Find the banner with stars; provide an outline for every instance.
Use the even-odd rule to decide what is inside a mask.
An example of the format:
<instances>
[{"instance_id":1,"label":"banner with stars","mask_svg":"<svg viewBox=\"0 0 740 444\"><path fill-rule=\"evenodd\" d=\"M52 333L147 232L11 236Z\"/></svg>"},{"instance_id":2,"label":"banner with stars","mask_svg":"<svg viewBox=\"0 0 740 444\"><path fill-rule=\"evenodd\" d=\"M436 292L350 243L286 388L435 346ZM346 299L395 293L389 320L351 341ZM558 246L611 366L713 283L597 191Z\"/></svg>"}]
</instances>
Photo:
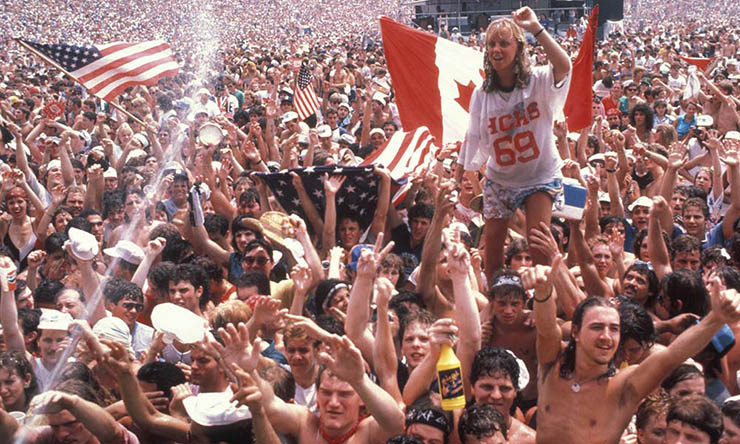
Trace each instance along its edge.
<instances>
[{"instance_id":1,"label":"banner with stars","mask_svg":"<svg viewBox=\"0 0 740 444\"><path fill-rule=\"evenodd\" d=\"M44 56L59 67L65 70L87 89L93 95L110 102L127 88L136 85L154 85L160 78L175 76L178 72L179 66L169 45L162 41L150 41L138 43L125 43L119 42L102 45L79 46L61 43L45 44L21 40L28 48Z\"/></svg>"},{"instance_id":2,"label":"banner with stars","mask_svg":"<svg viewBox=\"0 0 740 444\"><path fill-rule=\"evenodd\" d=\"M257 173L258 177L270 188L280 204L288 214L297 214L307 221L306 215L303 210L290 173L294 172L298 174L308 195L323 218L325 207L325 196L323 182L324 175L333 176L342 176L347 177L336 197L337 211L337 220L344 214L353 213L359 216L360 224L363 229L367 228L372 221L377 204L380 181L373 171L374 166L348 167L336 165L337 166L321 166L291 169L273 173Z\"/></svg>"}]
</instances>

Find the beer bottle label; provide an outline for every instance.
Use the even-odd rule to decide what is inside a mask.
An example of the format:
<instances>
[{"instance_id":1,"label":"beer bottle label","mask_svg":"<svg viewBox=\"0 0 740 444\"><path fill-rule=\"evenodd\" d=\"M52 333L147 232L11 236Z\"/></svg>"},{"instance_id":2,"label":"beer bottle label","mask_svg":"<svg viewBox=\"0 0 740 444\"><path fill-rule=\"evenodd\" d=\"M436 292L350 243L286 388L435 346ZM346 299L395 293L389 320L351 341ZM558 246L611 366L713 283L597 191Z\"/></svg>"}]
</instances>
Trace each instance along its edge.
<instances>
[{"instance_id":1,"label":"beer bottle label","mask_svg":"<svg viewBox=\"0 0 740 444\"><path fill-rule=\"evenodd\" d=\"M460 367L459 367L438 371L438 375L440 388L440 394L443 399L452 399L464 396L464 389Z\"/></svg>"}]
</instances>

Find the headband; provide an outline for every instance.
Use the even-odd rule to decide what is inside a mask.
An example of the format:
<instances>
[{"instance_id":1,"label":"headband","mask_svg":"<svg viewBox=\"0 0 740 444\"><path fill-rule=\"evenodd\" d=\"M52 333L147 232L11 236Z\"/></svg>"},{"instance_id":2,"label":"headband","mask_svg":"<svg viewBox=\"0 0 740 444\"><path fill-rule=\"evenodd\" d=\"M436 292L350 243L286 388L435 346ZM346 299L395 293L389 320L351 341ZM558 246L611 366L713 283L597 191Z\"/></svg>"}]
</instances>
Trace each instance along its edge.
<instances>
[{"instance_id":1,"label":"headband","mask_svg":"<svg viewBox=\"0 0 740 444\"><path fill-rule=\"evenodd\" d=\"M324 300L322 304L322 308L325 312L328 311L328 307L332 299L334 294L339 290L343 288L345 288L349 289L348 285L344 282L340 282L330 289L325 300Z\"/></svg>"},{"instance_id":2,"label":"headband","mask_svg":"<svg viewBox=\"0 0 740 444\"><path fill-rule=\"evenodd\" d=\"M450 434L451 430L450 424L446 416L439 410L428 408L420 409L410 408L406 415L406 427L407 427L413 424L425 424L441 430L446 436Z\"/></svg>"},{"instance_id":3,"label":"headband","mask_svg":"<svg viewBox=\"0 0 740 444\"><path fill-rule=\"evenodd\" d=\"M491 291L492 290L498 287L509 286L514 286L523 289L523 285L520 277L515 275L502 275L496 279L491 287Z\"/></svg>"}]
</instances>

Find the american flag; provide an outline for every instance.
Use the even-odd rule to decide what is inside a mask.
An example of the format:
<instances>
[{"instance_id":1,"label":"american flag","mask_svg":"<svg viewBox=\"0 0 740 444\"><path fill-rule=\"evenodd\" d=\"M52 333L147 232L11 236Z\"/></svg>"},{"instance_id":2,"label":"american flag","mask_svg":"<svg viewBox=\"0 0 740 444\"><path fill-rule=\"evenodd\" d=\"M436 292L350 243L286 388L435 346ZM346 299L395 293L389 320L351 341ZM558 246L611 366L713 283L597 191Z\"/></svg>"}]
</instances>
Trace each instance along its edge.
<instances>
[{"instance_id":1,"label":"american flag","mask_svg":"<svg viewBox=\"0 0 740 444\"><path fill-rule=\"evenodd\" d=\"M427 127L422 126L413 131L408 132L396 131L387 142L363 160L362 165L381 164L387 167L390 171L392 180L402 185L394 194L392 199L394 206L400 204L411 185L407 180L410 176L423 174L425 170L431 166L432 160L436 157L438 148L434 143L434 138Z\"/></svg>"},{"instance_id":2,"label":"american flag","mask_svg":"<svg viewBox=\"0 0 740 444\"><path fill-rule=\"evenodd\" d=\"M106 101L110 101L127 88L134 85L153 85L161 78L177 75L179 67L168 44L163 41L149 41L137 43L127 43L119 42L101 45L80 46L60 43L52 44L44 44L23 40L24 43L56 63L77 79L92 94Z\"/></svg>"},{"instance_id":3,"label":"american flag","mask_svg":"<svg viewBox=\"0 0 740 444\"><path fill-rule=\"evenodd\" d=\"M302 121L314 114L319 107L319 101L311 84L311 75L306 64L303 63L299 72L297 80L297 85L294 104L297 112L299 121Z\"/></svg>"},{"instance_id":4,"label":"american flag","mask_svg":"<svg viewBox=\"0 0 740 444\"><path fill-rule=\"evenodd\" d=\"M380 181L373 171L373 166L352 167L336 165L334 166L313 166L282 171L275 173L257 173L258 177L268 185L280 204L287 213L300 215L304 220L308 221L292 182L290 172L294 171L299 175L306 191L319 213L323 217L325 206L325 196L323 184L323 174L344 176L347 178L336 196L337 212L338 217L349 212L358 214L361 221L362 229L367 228L372 220L377 204Z\"/></svg>"}]
</instances>

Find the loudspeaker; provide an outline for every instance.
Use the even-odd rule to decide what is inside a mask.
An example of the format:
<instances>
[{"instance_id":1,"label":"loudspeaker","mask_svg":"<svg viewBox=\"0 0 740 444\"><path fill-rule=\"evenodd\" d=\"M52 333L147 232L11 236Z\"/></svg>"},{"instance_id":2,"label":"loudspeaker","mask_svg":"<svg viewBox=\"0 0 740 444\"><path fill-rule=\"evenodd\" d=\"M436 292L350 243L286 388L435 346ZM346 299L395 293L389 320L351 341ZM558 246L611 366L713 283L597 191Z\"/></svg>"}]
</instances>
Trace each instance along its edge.
<instances>
[{"instance_id":1,"label":"loudspeaker","mask_svg":"<svg viewBox=\"0 0 740 444\"><path fill-rule=\"evenodd\" d=\"M607 20L618 21L624 18L624 0L594 0L594 5L599 5L599 11L598 26L602 26Z\"/></svg>"}]
</instances>

